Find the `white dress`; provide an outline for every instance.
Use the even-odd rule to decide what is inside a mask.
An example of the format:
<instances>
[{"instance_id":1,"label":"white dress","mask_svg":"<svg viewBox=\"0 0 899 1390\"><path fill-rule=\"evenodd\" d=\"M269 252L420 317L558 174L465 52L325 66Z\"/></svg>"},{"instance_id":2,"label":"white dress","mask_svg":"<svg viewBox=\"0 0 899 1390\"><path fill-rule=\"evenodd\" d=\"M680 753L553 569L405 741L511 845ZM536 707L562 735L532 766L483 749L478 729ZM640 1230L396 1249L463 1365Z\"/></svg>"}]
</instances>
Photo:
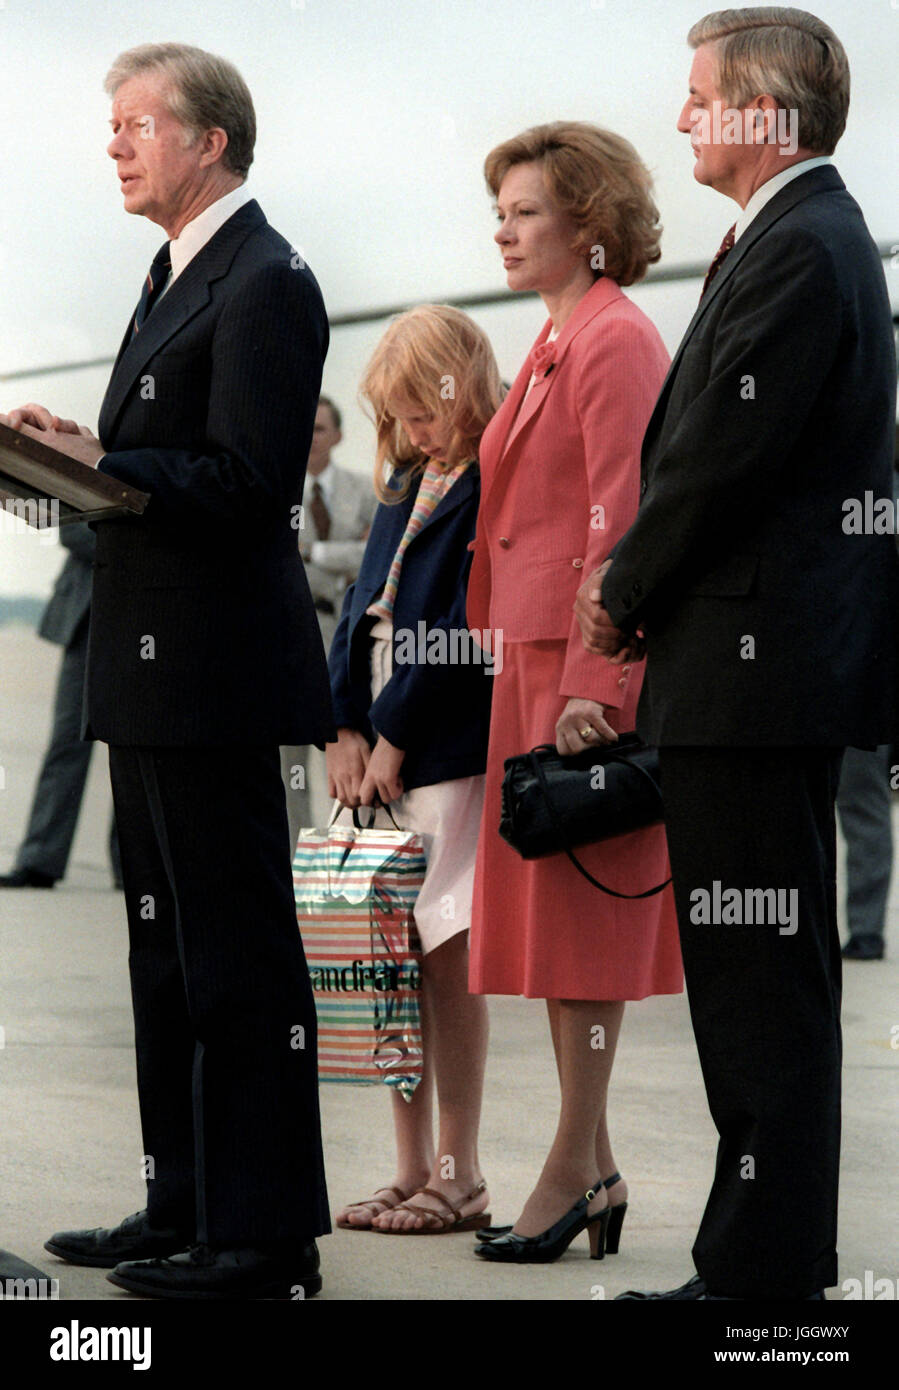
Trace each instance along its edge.
<instances>
[{"instance_id":1,"label":"white dress","mask_svg":"<svg viewBox=\"0 0 899 1390\"><path fill-rule=\"evenodd\" d=\"M390 804L390 810L400 828L414 831L421 837L428 868L413 912L425 955L461 931L470 928L475 858L484 799L485 775L481 774L416 788L402 794ZM381 618L371 631L371 694L374 701L390 677L392 669L393 624ZM389 818L380 810L375 824L389 828ZM336 819L339 824L351 818L352 812L345 808Z\"/></svg>"}]
</instances>

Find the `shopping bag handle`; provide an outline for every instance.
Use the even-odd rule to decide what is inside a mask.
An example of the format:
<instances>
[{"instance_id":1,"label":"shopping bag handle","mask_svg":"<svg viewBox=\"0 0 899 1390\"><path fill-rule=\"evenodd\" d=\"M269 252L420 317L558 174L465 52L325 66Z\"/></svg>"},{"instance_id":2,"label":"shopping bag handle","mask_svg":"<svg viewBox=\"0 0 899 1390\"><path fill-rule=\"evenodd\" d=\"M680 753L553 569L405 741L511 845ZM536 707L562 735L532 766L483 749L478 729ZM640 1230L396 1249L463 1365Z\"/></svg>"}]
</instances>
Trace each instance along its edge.
<instances>
[{"instance_id":1,"label":"shopping bag handle","mask_svg":"<svg viewBox=\"0 0 899 1390\"><path fill-rule=\"evenodd\" d=\"M370 816L368 824L364 826L360 822L359 808L352 808L353 824L356 829L372 830L379 809L383 809L396 830L401 830L392 812L389 804L384 803L377 797L375 803L369 808Z\"/></svg>"},{"instance_id":2,"label":"shopping bag handle","mask_svg":"<svg viewBox=\"0 0 899 1390\"><path fill-rule=\"evenodd\" d=\"M382 802L378 798L372 807L367 808L370 812L370 818L367 826L362 826L359 814L359 808L352 808L353 825L357 829L373 829L378 809L383 809L388 816L394 828L399 831L403 830L398 824L389 805ZM340 812L345 808L339 800L335 799L334 805L328 825L329 830L333 827Z\"/></svg>"}]
</instances>

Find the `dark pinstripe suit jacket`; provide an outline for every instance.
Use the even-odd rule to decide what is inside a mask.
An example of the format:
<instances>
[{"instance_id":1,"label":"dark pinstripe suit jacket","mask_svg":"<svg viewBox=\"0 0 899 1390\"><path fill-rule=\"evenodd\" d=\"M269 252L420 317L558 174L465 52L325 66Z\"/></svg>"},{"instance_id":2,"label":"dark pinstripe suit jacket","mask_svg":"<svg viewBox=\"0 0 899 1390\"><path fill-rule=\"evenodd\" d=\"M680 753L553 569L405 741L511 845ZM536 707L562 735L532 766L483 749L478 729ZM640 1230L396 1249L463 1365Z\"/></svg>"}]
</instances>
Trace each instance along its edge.
<instances>
[{"instance_id":1,"label":"dark pinstripe suit jacket","mask_svg":"<svg viewBox=\"0 0 899 1390\"><path fill-rule=\"evenodd\" d=\"M255 200L231 216L172 284L135 337L129 323L103 403L98 433L107 452L99 468L153 496L143 517L98 523L86 701L86 735L117 745L172 746L322 742L333 735L326 666L316 617L298 550L296 524L328 337L325 309L316 279L287 241L269 226Z\"/></svg>"},{"instance_id":2,"label":"dark pinstripe suit jacket","mask_svg":"<svg viewBox=\"0 0 899 1390\"><path fill-rule=\"evenodd\" d=\"M617 627L647 632L648 660L636 727L647 740L663 745L778 746L874 746L896 736L899 566L891 534L846 534L846 499L891 498L895 415L895 364L889 300L879 256L860 211L833 166L806 171L777 192L750 224L706 293L673 360L642 445L644 495L636 521L619 544L603 588L603 601Z\"/></svg>"}]
</instances>

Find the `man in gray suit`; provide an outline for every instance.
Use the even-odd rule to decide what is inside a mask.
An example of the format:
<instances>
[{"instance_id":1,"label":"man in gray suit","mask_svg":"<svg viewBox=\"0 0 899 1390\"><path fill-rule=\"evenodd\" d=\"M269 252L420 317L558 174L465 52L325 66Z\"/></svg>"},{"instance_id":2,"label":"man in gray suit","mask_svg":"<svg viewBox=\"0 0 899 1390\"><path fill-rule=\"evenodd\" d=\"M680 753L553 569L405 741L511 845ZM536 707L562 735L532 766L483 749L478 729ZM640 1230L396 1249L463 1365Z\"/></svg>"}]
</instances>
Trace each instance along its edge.
<instances>
[{"instance_id":1,"label":"man in gray suit","mask_svg":"<svg viewBox=\"0 0 899 1390\"><path fill-rule=\"evenodd\" d=\"M81 740L82 706L85 674L95 537L88 524L74 523L60 529L60 542L69 553L37 630L39 635L65 648L57 685L51 738L38 779L26 832L11 873L0 877L0 888L50 888L64 876L76 830L93 744ZM121 886L121 863L113 818L108 838L114 884Z\"/></svg>"},{"instance_id":2,"label":"man in gray suit","mask_svg":"<svg viewBox=\"0 0 899 1390\"><path fill-rule=\"evenodd\" d=\"M346 591L356 578L377 504L371 479L333 463L331 455L342 439L340 411L330 398L322 394L319 398L303 493L303 526L299 533L299 543L327 654L334 636ZM295 845L300 827L316 825L326 808L326 776L323 756L316 747L293 747L282 748L282 770L287 796L291 846Z\"/></svg>"}]
</instances>

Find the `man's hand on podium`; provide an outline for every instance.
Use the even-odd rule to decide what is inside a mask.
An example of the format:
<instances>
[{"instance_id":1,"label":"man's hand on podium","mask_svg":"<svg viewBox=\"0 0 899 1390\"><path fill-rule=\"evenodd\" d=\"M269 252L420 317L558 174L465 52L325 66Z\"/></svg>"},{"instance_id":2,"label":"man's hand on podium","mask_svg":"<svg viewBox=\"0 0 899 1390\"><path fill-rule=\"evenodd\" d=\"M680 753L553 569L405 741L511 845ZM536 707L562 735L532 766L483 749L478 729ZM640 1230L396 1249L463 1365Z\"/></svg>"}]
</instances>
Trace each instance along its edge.
<instances>
[{"instance_id":1,"label":"man's hand on podium","mask_svg":"<svg viewBox=\"0 0 899 1390\"><path fill-rule=\"evenodd\" d=\"M52 414L43 406L31 403L0 416L1 422L91 467L95 467L105 452L98 438L86 427L80 426L75 421L62 419Z\"/></svg>"}]
</instances>

